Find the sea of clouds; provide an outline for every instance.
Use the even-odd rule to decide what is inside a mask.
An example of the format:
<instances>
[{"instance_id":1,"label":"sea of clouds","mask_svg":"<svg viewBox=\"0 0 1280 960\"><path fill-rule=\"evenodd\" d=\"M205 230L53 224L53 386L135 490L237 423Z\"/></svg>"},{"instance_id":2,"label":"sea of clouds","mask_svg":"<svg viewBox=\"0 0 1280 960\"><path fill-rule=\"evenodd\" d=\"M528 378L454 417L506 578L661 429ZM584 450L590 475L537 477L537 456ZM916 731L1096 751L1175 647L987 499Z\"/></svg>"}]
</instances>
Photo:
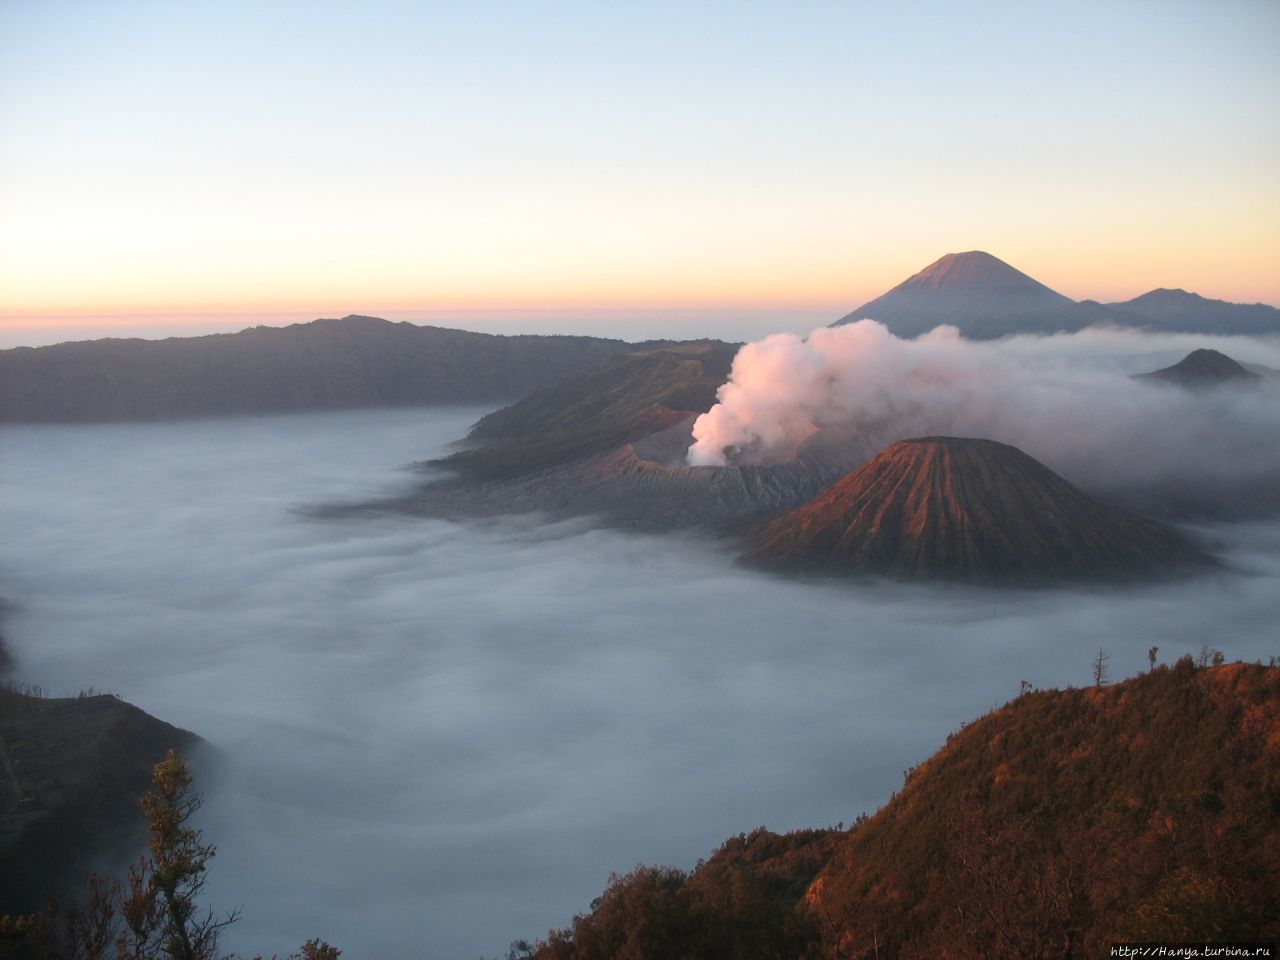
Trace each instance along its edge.
<instances>
[{"instance_id":1,"label":"sea of clouds","mask_svg":"<svg viewBox=\"0 0 1280 960\"><path fill-rule=\"evenodd\" d=\"M204 736L219 753L198 763L198 785L208 794L201 824L217 849L206 897L214 908L244 907L223 946L243 952L285 952L318 935L357 957L491 958L586 909L612 872L654 862L690 867L727 837L763 824L775 830L833 824L876 809L955 727L1016 695L1021 680L1042 687L1086 684L1099 645L1117 678L1144 669L1151 645L1166 663L1209 644L1248 661L1280 654L1274 627L1280 611L1280 523L1223 525L1196 531L1221 543L1230 570L1189 583L1116 590L1022 592L881 583L808 583L739 569L728 547L683 536L642 536L601 529L589 519L551 524L525 516L466 525L400 517L317 521L309 507L394 494L418 481L400 466L442 452L483 410L399 410L164 424L0 427L0 592L15 605L5 627L20 679L65 695L93 685Z\"/></svg>"}]
</instances>

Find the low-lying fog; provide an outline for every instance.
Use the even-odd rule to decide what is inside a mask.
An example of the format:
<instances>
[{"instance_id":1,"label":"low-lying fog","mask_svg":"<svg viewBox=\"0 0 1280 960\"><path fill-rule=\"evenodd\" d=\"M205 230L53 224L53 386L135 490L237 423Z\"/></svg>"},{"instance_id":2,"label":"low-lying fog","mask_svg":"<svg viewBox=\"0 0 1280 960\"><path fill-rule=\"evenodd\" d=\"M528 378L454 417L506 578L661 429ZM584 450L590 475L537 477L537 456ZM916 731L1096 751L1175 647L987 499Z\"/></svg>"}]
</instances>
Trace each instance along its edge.
<instances>
[{"instance_id":1,"label":"low-lying fog","mask_svg":"<svg viewBox=\"0 0 1280 960\"><path fill-rule=\"evenodd\" d=\"M206 836L218 845L206 898L215 908L245 907L223 942L226 949L283 953L318 935L360 958L504 956L509 941L565 924L600 892L610 873L648 861L690 867L727 837L763 824L775 830L836 823L876 809L957 725L1016 695L1021 679L1039 686L1086 685L1098 646L1105 647L1116 679L1144 669L1151 645L1166 663L1207 643L1243 660L1280 654L1280 524L1200 528L1221 541L1237 572L1187 584L1109 592L1014 593L883 584L806 584L737 569L728 548L681 537L647 537L525 518L468 526L418 519L315 521L298 508L386 494L414 482L398 465L432 455L465 432L480 410L366 412L157 425L3 428L0 435L0 589L17 607L6 627L21 679L63 695L90 686L115 692L160 717L198 732L226 752L224 772L204 775Z\"/></svg>"}]
</instances>

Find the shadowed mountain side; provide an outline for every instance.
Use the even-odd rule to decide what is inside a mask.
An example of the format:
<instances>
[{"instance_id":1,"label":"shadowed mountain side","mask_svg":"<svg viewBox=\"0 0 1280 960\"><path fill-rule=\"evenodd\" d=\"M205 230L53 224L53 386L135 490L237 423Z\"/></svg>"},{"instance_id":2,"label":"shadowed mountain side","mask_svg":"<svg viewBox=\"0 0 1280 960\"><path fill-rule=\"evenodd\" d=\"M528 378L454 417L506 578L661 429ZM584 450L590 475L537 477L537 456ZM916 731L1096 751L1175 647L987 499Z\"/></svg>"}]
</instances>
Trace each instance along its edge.
<instances>
[{"instance_id":1,"label":"shadowed mountain side","mask_svg":"<svg viewBox=\"0 0 1280 960\"><path fill-rule=\"evenodd\" d=\"M1263 364L1250 362L1242 364L1248 371L1264 378L1280 378L1280 369L1267 366Z\"/></svg>"},{"instance_id":2,"label":"shadowed mountain side","mask_svg":"<svg viewBox=\"0 0 1280 960\"><path fill-rule=\"evenodd\" d=\"M814 496L848 470L871 457L881 444L870 438L834 431L814 437L790 463L770 466L718 467L688 467L683 460L695 415L686 415L683 421L636 442L624 444L605 453L532 473L484 481L449 476L424 485L410 497L356 509L393 510L454 519L538 511L557 517L598 515L611 525L652 532L697 528L736 532L765 517L777 515ZM351 512L340 508L327 514Z\"/></svg>"},{"instance_id":3,"label":"shadowed mountain side","mask_svg":"<svg viewBox=\"0 0 1280 960\"><path fill-rule=\"evenodd\" d=\"M0 676L13 667L13 657L6 645L3 632L8 609L8 602L2 597L0 597Z\"/></svg>"},{"instance_id":4,"label":"shadowed mountain side","mask_svg":"<svg viewBox=\"0 0 1280 960\"><path fill-rule=\"evenodd\" d=\"M368 407L471 403L515 398L587 369L630 347L622 341L576 336L498 336L351 316L338 320L320 320L280 328L256 327L236 333L155 341L106 339L0 351L0 422L52 422L148 420Z\"/></svg>"},{"instance_id":5,"label":"shadowed mountain side","mask_svg":"<svg viewBox=\"0 0 1280 960\"><path fill-rule=\"evenodd\" d=\"M1112 686L1027 693L954 733L932 758L906 772L906 783L884 808L845 834L815 831L777 837L761 830L729 843L693 871L643 867L613 880L589 911L529 950L533 960L610 960L621 955L652 960L677 954L690 960L744 960L948 957L957 960L1106 956L1114 941L1276 940L1280 926L1280 669L1239 664L1198 669L1187 656L1176 664ZM793 892L825 860L803 896ZM750 936L733 939L744 923Z\"/></svg>"},{"instance_id":6,"label":"shadowed mountain side","mask_svg":"<svg viewBox=\"0 0 1280 960\"><path fill-rule=\"evenodd\" d=\"M1133 379L1146 382L1172 385L1194 390L1208 389L1224 384L1251 384L1261 380L1259 374L1250 371L1231 357L1211 349L1198 349L1193 351L1176 364L1156 371L1134 375Z\"/></svg>"},{"instance_id":7,"label":"shadowed mountain side","mask_svg":"<svg viewBox=\"0 0 1280 960\"><path fill-rule=\"evenodd\" d=\"M172 747L185 752L201 742L195 735L170 725L111 695L45 699L0 689L0 914L33 911L68 890L82 890L84 863L96 856L118 854L132 856L143 844L138 798L150 787L153 768Z\"/></svg>"},{"instance_id":8,"label":"shadowed mountain side","mask_svg":"<svg viewBox=\"0 0 1280 960\"><path fill-rule=\"evenodd\" d=\"M1013 447L988 440L934 437L897 442L810 502L762 527L743 559L765 567L886 575L894 578L1043 583L1073 579L1106 579L1168 575L1211 564L1207 555L1175 533L1152 522L1113 511L1097 503L1037 461Z\"/></svg>"},{"instance_id":9,"label":"shadowed mountain side","mask_svg":"<svg viewBox=\"0 0 1280 960\"><path fill-rule=\"evenodd\" d=\"M1238 334L1244 335L1280 332L1280 309L1262 304L1239 304L1210 299L1179 289L1157 289L1128 301L1106 304L1104 308L1126 325L1167 332Z\"/></svg>"},{"instance_id":10,"label":"shadowed mountain side","mask_svg":"<svg viewBox=\"0 0 1280 960\"><path fill-rule=\"evenodd\" d=\"M580 376L568 378L484 417L473 428L467 440L480 444L434 463L469 479L486 481L524 475L603 453L686 420L690 413L703 413L715 403L716 390L727 378L737 346L711 341L669 346L619 355Z\"/></svg>"}]
</instances>

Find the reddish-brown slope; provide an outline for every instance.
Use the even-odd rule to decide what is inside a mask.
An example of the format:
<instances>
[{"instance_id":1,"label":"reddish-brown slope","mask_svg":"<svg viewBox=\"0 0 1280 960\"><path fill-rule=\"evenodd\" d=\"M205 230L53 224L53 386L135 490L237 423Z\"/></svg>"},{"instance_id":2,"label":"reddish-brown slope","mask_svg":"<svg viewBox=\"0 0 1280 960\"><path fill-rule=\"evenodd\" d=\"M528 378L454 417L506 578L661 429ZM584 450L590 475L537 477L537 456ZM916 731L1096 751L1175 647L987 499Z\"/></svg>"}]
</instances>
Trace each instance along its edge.
<instances>
[{"instance_id":1,"label":"reddish-brown slope","mask_svg":"<svg viewBox=\"0 0 1280 960\"><path fill-rule=\"evenodd\" d=\"M898 442L805 505L763 526L746 559L772 566L867 572L905 578L941 577L968 580L1041 580L1159 574L1206 562L1201 552L1173 532L1153 523L1113 511L1097 503L1037 461L1013 447L988 440L933 437Z\"/></svg>"},{"instance_id":2,"label":"reddish-brown slope","mask_svg":"<svg viewBox=\"0 0 1280 960\"><path fill-rule=\"evenodd\" d=\"M1116 686L1028 693L964 729L911 775L902 792L851 837L808 892L807 903L821 924L826 957L947 957L964 960L1034 957L1099 957L1117 941L1271 939L1280 934L1280 670L1243 663L1197 670L1188 658Z\"/></svg>"},{"instance_id":3,"label":"reddish-brown slope","mask_svg":"<svg viewBox=\"0 0 1280 960\"><path fill-rule=\"evenodd\" d=\"M529 954L536 960L731 960L1007 960L1105 957L1115 941L1273 940L1280 935L1280 669L1242 663L1200 669L1188 658L1113 686L1026 693L954 734L932 758L910 772L903 790L873 817L861 819L849 833L809 832L775 838L761 831L729 843L688 877L679 870L643 867L611 881L604 894L567 929L553 932Z\"/></svg>"}]
</instances>

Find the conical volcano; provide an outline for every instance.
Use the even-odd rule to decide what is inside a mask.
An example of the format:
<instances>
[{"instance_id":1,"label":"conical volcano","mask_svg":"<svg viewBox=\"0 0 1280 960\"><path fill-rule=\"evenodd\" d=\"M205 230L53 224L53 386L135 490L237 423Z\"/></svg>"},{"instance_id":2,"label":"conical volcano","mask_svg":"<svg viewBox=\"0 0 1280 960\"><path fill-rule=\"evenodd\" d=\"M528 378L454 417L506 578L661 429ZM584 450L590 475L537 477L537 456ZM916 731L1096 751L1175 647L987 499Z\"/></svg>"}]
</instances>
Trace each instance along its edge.
<instances>
[{"instance_id":1,"label":"conical volcano","mask_svg":"<svg viewBox=\"0 0 1280 960\"><path fill-rule=\"evenodd\" d=\"M1251 383L1260 381L1259 375L1251 372L1229 356L1212 349L1195 349L1175 365L1148 373L1135 375L1135 379L1174 385L1194 390L1208 389L1226 383Z\"/></svg>"},{"instance_id":2,"label":"conical volcano","mask_svg":"<svg viewBox=\"0 0 1280 960\"><path fill-rule=\"evenodd\" d=\"M1083 307L986 252L975 251L946 255L886 293L835 322L834 327L867 318L884 323L897 337L912 338L942 324L956 325L967 338L993 338L1016 332L1046 332L1081 329L1093 319Z\"/></svg>"},{"instance_id":3,"label":"conical volcano","mask_svg":"<svg viewBox=\"0 0 1280 960\"><path fill-rule=\"evenodd\" d=\"M897 442L862 467L850 473L811 502L762 526L745 558L755 564L782 568L871 573L906 579L938 578L992 582L1046 582L1075 579L1105 580L1166 575L1211 562L1198 548L1160 525L1105 508L1019 449L990 440L931 437Z\"/></svg>"}]
</instances>

